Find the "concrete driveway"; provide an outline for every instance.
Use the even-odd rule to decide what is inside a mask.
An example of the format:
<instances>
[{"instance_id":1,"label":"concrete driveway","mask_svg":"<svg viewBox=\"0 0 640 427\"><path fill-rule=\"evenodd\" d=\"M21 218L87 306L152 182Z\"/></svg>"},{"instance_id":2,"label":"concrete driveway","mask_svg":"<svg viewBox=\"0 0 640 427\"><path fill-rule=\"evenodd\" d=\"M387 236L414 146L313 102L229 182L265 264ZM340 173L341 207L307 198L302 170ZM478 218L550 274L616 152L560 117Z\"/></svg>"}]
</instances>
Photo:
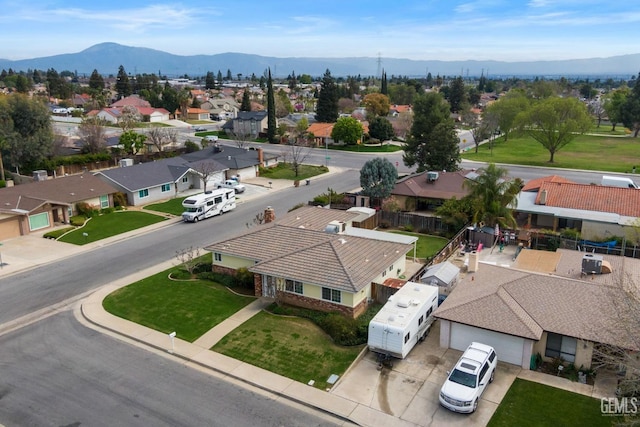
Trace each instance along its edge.
<instances>
[{"instance_id":1,"label":"concrete driveway","mask_svg":"<svg viewBox=\"0 0 640 427\"><path fill-rule=\"evenodd\" d=\"M472 414L458 414L441 407L438 399L439 391L447 375L461 355L459 351L439 347L439 323L436 322L426 340L415 347L405 360L394 360L392 368L379 369L375 354L368 352L359 360L352 367L332 389L331 393L383 412L398 418L398 425L437 426L447 425L474 426L485 426L515 379L521 369L515 365L499 362L494 382L485 390L476 412Z\"/></svg>"}]
</instances>

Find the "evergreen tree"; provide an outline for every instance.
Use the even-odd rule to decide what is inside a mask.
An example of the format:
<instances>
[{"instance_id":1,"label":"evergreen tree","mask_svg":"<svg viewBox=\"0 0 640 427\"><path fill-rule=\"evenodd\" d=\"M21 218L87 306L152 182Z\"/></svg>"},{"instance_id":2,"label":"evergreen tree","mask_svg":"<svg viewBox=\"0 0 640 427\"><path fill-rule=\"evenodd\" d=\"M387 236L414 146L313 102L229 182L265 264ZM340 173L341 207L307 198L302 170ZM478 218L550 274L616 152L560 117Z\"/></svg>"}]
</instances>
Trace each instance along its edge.
<instances>
[{"instance_id":1,"label":"evergreen tree","mask_svg":"<svg viewBox=\"0 0 640 427\"><path fill-rule=\"evenodd\" d=\"M240 108L240 111L244 111L247 112L251 111L251 102L250 95L248 87L244 89L243 94L242 100Z\"/></svg>"},{"instance_id":2,"label":"evergreen tree","mask_svg":"<svg viewBox=\"0 0 640 427\"><path fill-rule=\"evenodd\" d=\"M276 143L276 126L277 128L276 116L275 99L273 89L273 85L270 68L269 68L268 72L267 85L267 115L268 113L267 121L267 135L269 143Z\"/></svg>"},{"instance_id":3,"label":"evergreen tree","mask_svg":"<svg viewBox=\"0 0 640 427\"><path fill-rule=\"evenodd\" d=\"M622 106L621 120L624 125L633 132L633 138L637 137L640 131L640 72L638 78L634 80L633 85Z\"/></svg>"},{"instance_id":4,"label":"evergreen tree","mask_svg":"<svg viewBox=\"0 0 640 427\"><path fill-rule=\"evenodd\" d=\"M120 65L116 79L116 91L119 98L124 97L131 95L132 91L128 76L123 66L124 65Z\"/></svg>"},{"instance_id":5,"label":"evergreen tree","mask_svg":"<svg viewBox=\"0 0 640 427\"><path fill-rule=\"evenodd\" d=\"M397 170L391 162L385 158L381 157L377 157L366 162L363 166L360 172L360 182L363 194L372 198L380 200L389 197L396 183L397 177Z\"/></svg>"},{"instance_id":6,"label":"evergreen tree","mask_svg":"<svg viewBox=\"0 0 640 427\"><path fill-rule=\"evenodd\" d=\"M219 86L221 85L223 80L221 71L219 69L216 77L217 83Z\"/></svg>"},{"instance_id":7,"label":"evergreen tree","mask_svg":"<svg viewBox=\"0 0 640 427\"><path fill-rule=\"evenodd\" d=\"M208 71L205 78L205 88L208 89L214 89L215 87L215 79L213 73L214 72Z\"/></svg>"},{"instance_id":8,"label":"evergreen tree","mask_svg":"<svg viewBox=\"0 0 640 427\"><path fill-rule=\"evenodd\" d=\"M404 148L403 162L409 167L417 165L417 172L429 170L444 171L453 171L458 170L458 164L460 160L459 145L459 139L456 132L454 123L450 116L449 108L446 102L438 92L430 92L416 98L414 105L414 118L410 133Z\"/></svg>"},{"instance_id":9,"label":"evergreen tree","mask_svg":"<svg viewBox=\"0 0 640 427\"><path fill-rule=\"evenodd\" d=\"M393 137L395 133L392 125L390 121L384 117L380 117L378 116L369 121L369 137L377 139L380 141L384 141L389 140Z\"/></svg>"},{"instance_id":10,"label":"evergreen tree","mask_svg":"<svg viewBox=\"0 0 640 427\"><path fill-rule=\"evenodd\" d=\"M338 108L338 90L334 78L332 77L329 69L327 69L322 79L320 92L319 92L315 118L319 122L332 123L337 121L339 115Z\"/></svg>"},{"instance_id":11,"label":"evergreen tree","mask_svg":"<svg viewBox=\"0 0 640 427\"><path fill-rule=\"evenodd\" d=\"M383 70L382 74L381 85L381 94L386 95L388 95L388 88L386 72Z\"/></svg>"},{"instance_id":12,"label":"evergreen tree","mask_svg":"<svg viewBox=\"0 0 640 427\"><path fill-rule=\"evenodd\" d=\"M466 97L466 93L464 83L462 77L458 76L453 82L450 87L448 99L450 106L450 111L456 113L461 111L461 107L467 101Z\"/></svg>"},{"instance_id":13,"label":"evergreen tree","mask_svg":"<svg viewBox=\"0 0 640 427\"><path fill-rule=\"evenodd\" d=\"M226 75L226 79L227 81L231 81L232 79L232 74L230 69L228 69Z\"/></svg>"},{"instance_id":14,"label":"evergreen tree","mask_svg":"<svg viewBox=\"0 0 640 427\"><path fill-rule=\"evenodd\" d=\"M90 89L94 90L95 92L100 93L104 90L105 86L103 77L98 73L97 69L94 69L90 77L89 81L89 85Z\"/></svg>"}]
</instances>

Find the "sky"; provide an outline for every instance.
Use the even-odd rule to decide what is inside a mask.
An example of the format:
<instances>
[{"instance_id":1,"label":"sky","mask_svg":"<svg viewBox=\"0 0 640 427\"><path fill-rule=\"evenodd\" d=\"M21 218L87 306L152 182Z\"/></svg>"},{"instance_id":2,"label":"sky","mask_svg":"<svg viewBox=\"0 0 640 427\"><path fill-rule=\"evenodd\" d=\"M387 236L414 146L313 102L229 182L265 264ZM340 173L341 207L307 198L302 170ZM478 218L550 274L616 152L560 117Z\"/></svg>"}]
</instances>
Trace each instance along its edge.
<instances>
[{"instance_id":1,"label":"sky","mask_svg":"<svg viewBox=\"0 0 640 427\"><path fill-rule=\"evenodd\" d=\"M262 0L126 1L28 0L0 0L0 58L14 60L80 52L98 43L113 42L129 46L152 48L179 55L212 54L234 52L277 57L379 57L450 61L461 60L534 61L604 57L640 53L640 2L615 0L484 0L468 1L440 0L296 1Z\"/></svg>"}]
</instances>

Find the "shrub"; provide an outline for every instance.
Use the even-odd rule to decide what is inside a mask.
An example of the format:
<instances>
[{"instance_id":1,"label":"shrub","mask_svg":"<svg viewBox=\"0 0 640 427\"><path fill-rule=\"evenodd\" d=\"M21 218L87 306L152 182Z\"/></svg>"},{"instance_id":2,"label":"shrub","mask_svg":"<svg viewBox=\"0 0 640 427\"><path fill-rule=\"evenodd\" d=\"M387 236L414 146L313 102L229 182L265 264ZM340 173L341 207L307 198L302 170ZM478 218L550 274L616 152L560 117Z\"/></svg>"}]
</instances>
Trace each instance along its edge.
<instances>
[{"instance_id":1,"label":"shrub","mask_svg":"<svg viewBox=\"0 0 640 427\"><path fill-rule=\"evenodd\" d=\"M198 144L192 141L188 140L185 143L185 149L187 153L195 152L200 150L200 148Z\"/></svg>"},{"instance_id":2,"label":"shrub","mask_svg":"<svg viewBox=\"0 0 640 427\"><path fill-rule=\"evenodd\" d=\"M562 230L561 234L562 236L567 238L578 239L580 236L580 231L576 229L570 228Z\"/></svg>"},{"instance_id":3,"label":"shrub","mask_svg":"<svg viewBox=\"0 0 640 427\"><path fill-rule=\"evenodd\" d=\"M0 180L0 188L5 188L6 186L6 181L4 180Z\"/></svg>"},{"instance_id":4,"label":"shrub","mask_svg":"<svg viewBox=\"0 0 640 427\"><path fill-rule=\"evenodd\" d=\"M112 207L107 207L109 208L105 208L100 211L102 215L103 214L109 214L114 212L116 210Z\"/></svg>"},{"instance_id":5,"label":"shrub","mask_svg":"<svg viewBox=\"0 0 640 427\"><path fill-rule=\"evenodd\" d=\"M242 267L237 269L235 277L235 284L240 287L248 289L254 289L254 274L244 267Z\"/></svg>"},{"instance_id":6,"label":"shrub","mask_svg":"<svg viewBox=\"0 0 640 427\"><path fill-rule=\"evenodd\" d=\"M123 207L127 206L127 198L125 194L121 192L118 192L113 195L114 206L117 208L118 207Z\"/></svg>"},{"instance_id":7,"label":"shrub","mask_svg":"<svg viewBox=\"0 0 640 427\"><path fill-rule=\"evenodd\" d=\"M85 216L79 215L77 216L72 216L70 219L70 224L77 227L82 226L84 225L87 219Z\"/></svg>"},{"instance_id":8,"label":"shrub","mask_svg":"<svg viewBox=\"0 0 640 427\"><path fill-rule=\"evenodd\" d=\"M413 232L414 228L412 224L406 224L403 226L403 230L407 232Z\"/></svg>"},{"instance_id":9,"label":"shrub","mask_svg":"<svg viewBox=\"0 0 640 427\"><path fill-rule=\"evenodd\" d=\"M93 208L92 206L85 202L78 202L76 205L76 209L79 215L85 216L86 218L90 218L99 214L99 211Z\"/></svg>"},{"instance_id":10,"label":"shrub","mask_svg":"<svg viewBox=\"0 0 640 427\"><path fill-rule=\"evenodd\" d=\"M64 228L55 230L45 233L43 237L46 238L50 239L54 239L54 240L58 238L64 234L76 228L74 227L68 227Z\"/></svg>"}]
</instances>

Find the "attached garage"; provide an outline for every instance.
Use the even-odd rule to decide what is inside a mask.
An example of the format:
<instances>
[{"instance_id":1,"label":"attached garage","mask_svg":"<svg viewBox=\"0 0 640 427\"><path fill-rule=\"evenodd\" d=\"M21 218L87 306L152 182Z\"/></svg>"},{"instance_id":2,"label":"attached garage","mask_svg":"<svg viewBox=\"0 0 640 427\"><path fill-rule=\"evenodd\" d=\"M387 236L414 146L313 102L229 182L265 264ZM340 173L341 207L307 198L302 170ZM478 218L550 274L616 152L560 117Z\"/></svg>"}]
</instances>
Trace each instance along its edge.
<instances>
[{"instance_id":1,"label":"attached garage","mask_svg":"<svg viewBox=\"0 0 640 427\"><path fill-rule=\"evenodd\" d=\"M6 240L21 236L20 227L20 216L16 215L4 215L0 214L0 240Z\"/></svg>"},{"instance_id":2,"label":"attached garage","mask_svg":"<svg viewBox=\"0 0 640 427\"><path fill-rule=\"evenodd\" d=\"M528 368L531 354L533 341L524 338L453 322L443 321L449 324L449 347L457 350L464 351L471 342L475 341L492 346L496 351L499 360ZM441 334L446 334L447 327L441 327Z\"/></svg>"}]
</instances>

